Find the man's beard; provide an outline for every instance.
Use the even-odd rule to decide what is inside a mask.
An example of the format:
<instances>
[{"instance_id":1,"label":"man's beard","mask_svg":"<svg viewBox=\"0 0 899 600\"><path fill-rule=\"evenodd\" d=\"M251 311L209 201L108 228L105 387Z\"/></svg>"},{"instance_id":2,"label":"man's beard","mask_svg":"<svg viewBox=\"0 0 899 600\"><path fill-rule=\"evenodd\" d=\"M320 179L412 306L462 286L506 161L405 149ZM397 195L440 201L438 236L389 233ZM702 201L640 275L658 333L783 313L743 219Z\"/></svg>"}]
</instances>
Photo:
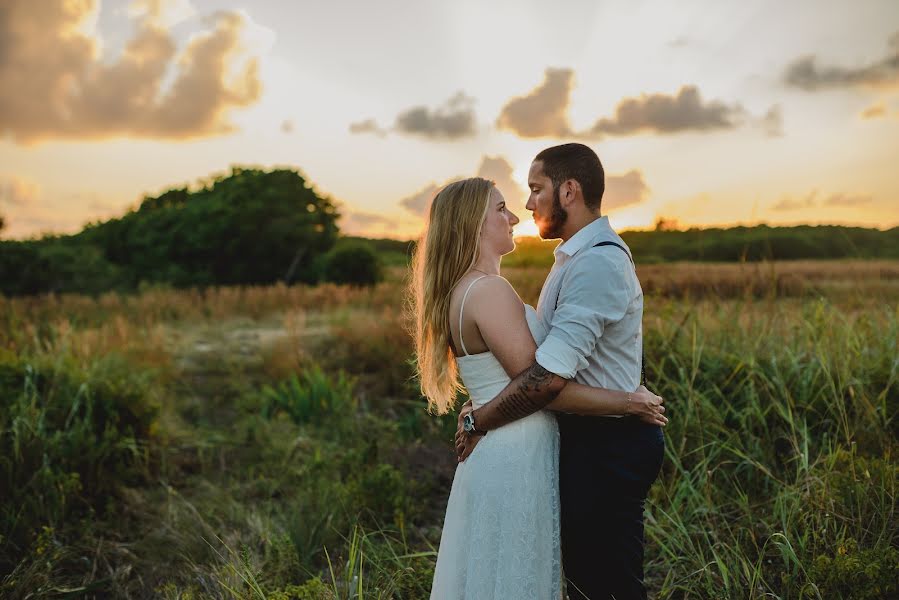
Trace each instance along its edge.
<instances>
[{"instance_id":1,"label":"man's beard","mask_svg":"<svg viewBox=\"0 0 899 600\"><path fill-rule=\"evenodd\" d=\"M562 237L562 230L567 220L567 214L561 205L560 198L560 186L554 186L552 210L548 221L540 231L541 238L546 239L556 239Z\"/></svg>"}]
</instances>

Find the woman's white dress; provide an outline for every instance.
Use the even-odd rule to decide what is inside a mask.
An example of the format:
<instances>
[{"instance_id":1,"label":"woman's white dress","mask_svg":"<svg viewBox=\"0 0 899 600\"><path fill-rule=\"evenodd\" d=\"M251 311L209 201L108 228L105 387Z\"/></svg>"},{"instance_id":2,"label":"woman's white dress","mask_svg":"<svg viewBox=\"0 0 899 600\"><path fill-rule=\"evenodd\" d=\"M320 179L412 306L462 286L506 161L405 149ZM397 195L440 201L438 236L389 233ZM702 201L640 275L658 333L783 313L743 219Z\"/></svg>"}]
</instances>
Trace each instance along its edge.
<instances>
[{"instance_id":1,"label":"woman's white dress","mask_svg":"<svg viewBox=\"0 0 899 600\"><path fill-rule=\"evenodd\" d=\"M466 460L457 467L448 502L431 593L432 600L494 600L559 599L561 586L560 523L558 484L559 435L555 417L543 410L530 416L489 432ZM492 352L457 357L462 380L475 407L487 403L511 381ZM533 307L526 306L526 317L533 336L539 345L546 336Z\"/></svg>"}]
</instances>

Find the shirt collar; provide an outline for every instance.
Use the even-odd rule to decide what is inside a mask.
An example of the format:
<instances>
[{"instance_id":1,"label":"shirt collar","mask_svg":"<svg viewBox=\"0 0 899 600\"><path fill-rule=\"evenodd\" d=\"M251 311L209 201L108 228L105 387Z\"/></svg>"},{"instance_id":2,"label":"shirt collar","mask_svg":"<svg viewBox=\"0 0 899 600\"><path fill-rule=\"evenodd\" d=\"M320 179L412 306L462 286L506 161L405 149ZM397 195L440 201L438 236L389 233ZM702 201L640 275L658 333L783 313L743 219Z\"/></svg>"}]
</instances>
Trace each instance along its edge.
<instances>
[{"instance_id":1,"label":"shirt collar","mask_svg":"<svg viewBox=\"0 0 899 600\"><path fill-rule=\"evenodd\" d=\"M554 250L554 255L557 260L562 254L567 258L572 257L598 237L611 231L611 227L607 215L599 218L582 228L566 241L558 245Z\"/></svg>"}]
</instances>

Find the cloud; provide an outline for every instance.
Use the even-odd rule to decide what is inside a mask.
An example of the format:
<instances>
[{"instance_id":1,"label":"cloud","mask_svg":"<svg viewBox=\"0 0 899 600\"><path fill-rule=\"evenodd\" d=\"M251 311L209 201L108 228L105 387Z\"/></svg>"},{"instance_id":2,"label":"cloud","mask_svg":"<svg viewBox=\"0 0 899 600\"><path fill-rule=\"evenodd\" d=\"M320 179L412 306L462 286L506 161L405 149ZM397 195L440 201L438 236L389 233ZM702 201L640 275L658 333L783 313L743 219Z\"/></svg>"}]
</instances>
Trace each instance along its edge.
<instances>
[{"instance_id":1,"label":"cloud","mask_svg":"<svg viewBox=\"0 0 899 600\"><path fill-rule=\"evenodd\" d=\"M592 136L613 135L625 136L645 132L667 134L691 130L696 131L705 131L719 129L732 129L738 126L741 118L746 112L738 105L729 105L719 101L704 101L697 87L692 85L682 87L675 96L660 94L644 94L636 98L626 98L616 106L614 118L600 118L587 134Z\"/></svg>"},{"instance_id":2,"label":"cloud","mask_svg":"<svg viewBox=\"0 0 899 600\"><path fill-rule=\"evenodd\" d=\"M781 106L775 103L758 122L760 126L769 137L783 137L783 118Z\"/></svg>"},{"instance_id":3,"label":"cloud","mask_svg":"<svg viewBox=\"0 0 899 600\"><path fill-rule=\"evenodd\" d=\"M885 105L882 103L878 103L868 107L861 112L860 117L865 120L880 118L885 117L887 113Z\"/></svg>"},{"instance_id":4,"label":"cloud","mask_svg":"<svg viewBox=\"0 0 899 600\"><path fill-rule=\"evenodd\" d=\"M431 110L424 106L419 106L408 109L396 117L395 129L402 133L440 139L455 139L473 136L476 132L475 114L473 108L474 99L460 91L454 96L441 108Z\"/></svg>"},{"instance_id":5,"label":"cloud","mask_svg":"<svg viewBox=\"0 0 899 600\"><path fill-rule=\"evenodd\" d=\"M852 195L841 193L836 193L825 199L823 204L829 206L839 206L852 207L870 203L874 200L871 195Z\"/></svg>"},{"instance_id":6,"label":"cloud","mask_svg":"<svg viewBox=\"0 0 899 600\"><path fill-rule=\"evenodd\" d=\"M513 98L506 103L496 121L497 128L511 131L523 138L531 138L552 137L559 138L571 136L571 131L567 113L574 76L573 70L564 68L549 68L545 70L543 82L526 95Z\"/></svg>"},{"instance_id":7,"label":"cloud","mask_svg":"<svg viewBox=\"0 0 899 600\"><path fill-rule=\"evenodd\" d=\"M448 183L462 178L460 177L448 181L441 185L435 183L431 183L411 195L400 200L399 204L415 215L423 216L427 214L433 197Z\"/></svg>"},{"instance_id":8,"label":"cloud","mask_svg":"<svg viewBox=\"0 0 899 600\"><path fill-rule=\"evenodd\" d=\"M423 137L438 140L456 140L473 136L477 133L476 118L473 106L475 99L460 91L442 106L434 109L423 106L412 107L402 112L396 117L393 130L401 134ZM352 134L371 133L382 136L386 135L387 131L378 125L373 118L350 124L349 130Z\"/></svg>"},{"instance_id":9,"label":"cloud","mask_svg":"<svg viewBox=\"0 0 899 600\"><path fill-rule=\"evenodd\" d=\"M223 134L234 130L227 117L231 110L253 104L262 95L257 56L249 56L244 43L247 33L254 25L243 12L218 12L205 19L209 29L195 33L180 53L165 26L192 14L189 3L182 1L146 0L132 3L130 12L135 21L135 33L126 43L121 56L111 62L100 55L100 39L84 26L96 19L100 0L37 2L29 0L6 0L0 25L0 40L4 42L0 71L0 134L9 134L18 143L30 143L50 139L99 139L121 136L163 139L184 139Z\"/></svg>"},{"instance_id":10,"label":"cloud","mask_svg":"<svg viewBox=\"0 0 899 600\"><path fill-rule=\"evenodd\" d=\"M78 221L72 210L60 210L50 206L41 198L40 187L35 183L16 176L0 176L0 214L5 220L4 236L8 238L18 238L43 232L75 231Z\"/></svg>"},{"instance_id":11,"label":"cloud","mask_svg":"<svg viewBox=\"0 0 899 600\"><path fill-rule=\"evenodd\" d=\"M366 119L366 120L349 124L349 131L354 134L373 133L383 137L388 132L381 128L374 119Z\"/></svg>"},{"instance_id":12,"label":"cloud","mask_svg":"<svg viewBox=\"0 0 899 600\"><path fill-rule=\"evenodd\" d=\"M513 166L502 156L484 156L477 172L477 176L493 181L503 196L509 209L522 217L526 200L525 183L516 181L513 176Z\"/></svg>"},{"instance_id":13,"label":"cloud","mask_svg":"<svg viewBox=\"0 0 899 600\"><path fill-rule=\"evenodd\" d=\"M606 187L603 195L602 206L603 211L612 210L628 205L640 203L647 199L650 189L646 184L641 171L637 170L632 170L622 175L611 175L606 177Z\"/></svg>"},{"instance_id":14,"label":"cloud","mask_svg":"<svg viewBox=\"0 0 899 600\"><path fill-rule=\"evenodd\" d=\"M345 231L350 232L358 232L367 230L373 227L379 227L394 231L398 225L396 219L389 218L377 213L369 213L352 211L342 215L340 221L341 228Z\"/></svg>"},{"instance_id":15,"label":"cloud","mask_svg":"<svg viewBox=\"0 0 899 600\"><path fill-rule=\"evenodd\" d=\"M526 95L513 98L505 104L496 122L497 129L510 131L523 138L565 138L596 140L606 136L628 136L642 133L669 134L687 131L704 131L736 128L746 121L747 113L740 104L730 104L716 100L704 101L696 85L685 85L674 95L659 93L643 94L638 97L625 98L618 103L612 117L599 118L589 130L575 132L571 127L568 112L574 80L574 70L564 68L546 69L543 82ZM775 105L762 117L756 120L770 136L781 135L782 119L780 108Z\"/></svg>"},{"instance_id":16,"label":"cloud","mask_svg":"<svg viewBox=\"0 0 899 600\"><path fill-rule=\"evenodd\" d=\"M166 27L170 27L182 22L196 15L196 10L188 0L133 0L127 10L128 15L134 18L151 20L155 24Z\"/></svg>"},{"instance_id":17,"label":"cloud","mask_svg":"<svg viewBox=\"0 0 899 600\"><path fill-rule=\"evenodd\" d=\"M529 216L525 208L527 197L526 182L516 180L513 176L513 166L503 156L490 156L484 155L475 175L493 181L502 194L509 208L521 218ZM610 210L642 202L648 199L650 189L645 182L642 172L638 170L632 170L622 175L606 175L606 188L603 198L603 210ZM458 176L440 183L432 182L410 195L400 200L399 204L416 216L425 216L435 195L448 184L464 177Z\"/></svg>"},{"instance_id":18,"label":"cloud","mask_svg":"<svg viewBox=\"0 0 899 600\"><path fill-rule=\"evenodd\" d=\"M23 207L31 205L37 200L39 193L39 186L34 183L15 176L4 178L0 178L0 206L7 207Z\"/></svg>"},{"instance_id":19,"label":"cloud","mask_svg":"<svg viewBox=\"0 0 899 600\"><path fill-rule=\"evenodd\" d=\"M789 196L784 196L775 204L771 206L771 210L778 211L790 211L810 208L816 206L816 199L818 192L817 190L813 190L808 194L801 198L796 199Z\"/></svg>"},{"instance_id":20,"label":"cloud","mask_svg":"<svg viewBox=\"0 0 899 600\"><path fill-rule=\"evenodd\" d=\"M888 39L886 55L869 63L854 67L830 66L820 66L816 56L809 55L798 58L786 68L783 78L785 83L789 86L798 88L808 92L829 89L849 88L862 86L873 87L892 87L899 86L899 30Z\"/></svg>"},{"instance_id":21,"label":"cloud","mask_svg":"<svg viewBox=\"0 0 899 600\"><path fill-rule=\"evenodd\" d=\"M833 206L854 207L869 203L873 201L873 195L855 194L833 193L818 203L818 190L814 190L800 198L794 198L789 196L785 196L775 204L771 206L771 210L778 211L790 211L806 209L822 206Z\"/></svg>"},{"instance_id":22,"label":"cloud","mask_svg":"<svg viewBox=\"0 0 899 600\"><path fill-rule=\"evenodd\" d=\"M525 209L526 193L523 186L525 182L517 182L513 177L513 167L503 156L490 156L484 155L475 176L491 180L502 194L511 211L521 214ZM438 192L450 183L464 178L464 176L457 176L440 183L432 182L410 195L400 200L399 204L415 215L420 216L426 215L429 210L431 202Z\"/></svg>"}]
</instances>

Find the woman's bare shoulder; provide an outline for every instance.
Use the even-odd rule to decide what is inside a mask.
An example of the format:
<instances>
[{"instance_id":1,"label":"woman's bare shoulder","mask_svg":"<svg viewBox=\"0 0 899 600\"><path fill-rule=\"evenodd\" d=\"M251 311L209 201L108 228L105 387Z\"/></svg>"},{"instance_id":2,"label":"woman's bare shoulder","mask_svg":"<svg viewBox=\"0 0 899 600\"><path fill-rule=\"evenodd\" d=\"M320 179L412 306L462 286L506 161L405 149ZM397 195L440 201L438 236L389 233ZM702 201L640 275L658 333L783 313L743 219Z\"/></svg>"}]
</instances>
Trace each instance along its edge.
<instances>
[{"instance_id":1,"label":"woman's bare shoulder","mask_svg":"<svg viewBox=\"0 0 899 600\"><path fill-rule=\"evenodd\" d=\"M490 300L494 302L501 302L514 301L521 302L520 298L509 281L500 275L484 275L476 272L475 276L468 274L462 278L453 291L452 298L454 300L463 298L467 291L466 308L469 302L476 301Z\"/></svg>"}]
</instances>

